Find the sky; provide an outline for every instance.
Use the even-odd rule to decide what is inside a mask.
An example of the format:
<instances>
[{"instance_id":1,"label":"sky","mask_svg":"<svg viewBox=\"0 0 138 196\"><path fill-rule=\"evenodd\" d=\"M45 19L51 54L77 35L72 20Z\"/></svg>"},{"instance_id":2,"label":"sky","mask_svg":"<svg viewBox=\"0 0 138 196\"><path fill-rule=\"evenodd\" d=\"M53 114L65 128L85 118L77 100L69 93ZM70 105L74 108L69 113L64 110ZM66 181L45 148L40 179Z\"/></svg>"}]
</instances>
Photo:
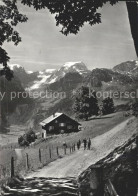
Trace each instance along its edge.
<instances>
[{"instance_id":1,"label":"sky","mask_svg":"<svg viewBox=\"0 0 138 196\"><path fill-rule=\"evenodd\" d=\"M107 4L100 10L102 15L102 23L92 26L85 24L84 26L77 35L70 35L66 36L60 33L61 27L56 27L56 22L53 15L46 9L40 11L36 11L32 8L19 4L18 3L19 10L29 18L26 23L22 23L17 25L16 29L20 34L22 38L22 42L17 46L12 43L4 43L4 49L6 49L10 57L11 57L10 64L19 64L27 70L35 71L40 70L51 68L58 68L66 62L80 61L84 62L87 67L91 70L94 68L111 68L116 65L122 62L129 60L137 60L136 55L130 29L127 11L126 7L125 2L120 2L116 5L112 6Z\"/></svg>"}]
</instances>

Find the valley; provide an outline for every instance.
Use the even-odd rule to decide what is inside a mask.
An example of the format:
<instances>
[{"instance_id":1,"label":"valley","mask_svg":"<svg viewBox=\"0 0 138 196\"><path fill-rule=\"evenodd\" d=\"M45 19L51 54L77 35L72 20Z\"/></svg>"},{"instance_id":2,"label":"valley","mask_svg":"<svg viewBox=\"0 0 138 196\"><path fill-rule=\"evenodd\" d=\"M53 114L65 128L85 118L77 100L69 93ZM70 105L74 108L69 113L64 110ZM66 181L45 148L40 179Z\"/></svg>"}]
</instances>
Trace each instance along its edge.
<instances>
[{"instance_id":1,"label":"valley","mask_svg":"<svg viewBox=\"0 0 138 196\"><path fill-rule=\"evenodd\" d=\"M80 1L66 0L0 0L0 196L116 196L138 196L137 182L138 162L138 153L137 149L138 139L138 47L137 42L137 13L138 3L134 1L102 0L84 0Z\"/></svg>"},{"instance_id":2,"label":"valley","mask_svg":"<svg viewBox=\"0 0 138 196\"><path fill-rule=\"evenodd\" d=\"M138 66L137 61L129 61L116 66L112 69L98 69L88 70L83 62L70 62L66 63L58 70L49 69L37 72L25 71L23 67L18 65L12 66L15 76L11 83L7 82L3 77L1 78L2 92L6 90L6 94L9 95L13 91L22 96L16 97L11 101L8 95L2 101L3 123L5 127L0 130L0 156L1 176L8 178L10 175L10 162L12 157L14 157L15 165L15 172L17 176L26 179L29 183L33 183L37 179L44 183L49 182L49 177L52 183L55 178L62 180L64 185L68 184L68 180L74 180L91 165L96 163L107 156L130 139L134 135L136 135L138 122L136 117L132 116L130 109L130 105L136 100L132 97L125 98L125 97L113 98L115 106L115 110L112 114L104 115L92 116L86 121L78 120L82 127L80 132L74 133L66 133L52 136L46 139L39 138L28 147L20 147L18 143L18 138L25 133L32 129L36 134L40 133L42 128L39 123L46 118L56 112L61 112L66 114L75 119L75 116L72 107L75 100L75 94L80 86L88 86L90 90L95 90L95 92L99 92L103 95L108 92L126 92L130 93L138 88L137 81L138 81L137 68ZM83 151L83 138L91 138L91 149ZM81 146L80 150L72 150L72 146L77 144L78 140L81 140ZM29 93L41 95L37 97L28 97L24 98L22 94ZM66 97L53 97L54 93L59 94L64 92ZM102 102L104 95L98 98L99 107ZM63 149L63 144L65 141L67 145L67 150ZM11 194L17 191L9 188L8 192L13 191ZM28 184L23 184L28 189ZM26 162L26 155L28 158L28 162ZM33 186L31 191L35 191ZM131 113L128 115L123 115L127 113ZM125 68L123 64L127 65ZM20 185L19 186L22 193Z\"/></svg>"},{"instance_id":3,"label":"valley","mask_svg":"<svg viewBox=\"0 0 138 196\"><path fill-rule=\"evenodd\" d=\"M38 123L44 118L48 117L54 112L62 112L67 114L73 116L72 107L74 100L74 94L80 86L88 86L96 91L105 92L123 92L127 91L129 94L131 91L135 91L138 87L138 75L137 68L138 66L137 61L127 61L115 66L113 69L105 69L105 68L89 70L87 68L83 62L68 62L64 64L61 68L57 70L53 69L47 69L42 71L34 72L30 71L26 71L22 66L14 64L15 65L10 65L12 70L14 71L14 78L12 82L8 82L3 78L1 78L2 86L2 92L6 92L7 95L3 101L2 107L3 113L3 120L5 124L7 119L8 124L21 124L21 125L25 123L28 128L38 129ZM113 98L115 105L118 108L123 106L128 108L129 104L134 101L134 98L129 97L127 98L120 97L118 98ZM19 98L15 97L12 102L9 98L9 93L13 91L25 93L34 93L38 94L37 98L33 97ZM67 96L66 97L58 96L57 98L51 97L54 93L58 94L63 93ZM99 99L99 105L103 98L101 96Z\"/></svg>"}]
</instances>

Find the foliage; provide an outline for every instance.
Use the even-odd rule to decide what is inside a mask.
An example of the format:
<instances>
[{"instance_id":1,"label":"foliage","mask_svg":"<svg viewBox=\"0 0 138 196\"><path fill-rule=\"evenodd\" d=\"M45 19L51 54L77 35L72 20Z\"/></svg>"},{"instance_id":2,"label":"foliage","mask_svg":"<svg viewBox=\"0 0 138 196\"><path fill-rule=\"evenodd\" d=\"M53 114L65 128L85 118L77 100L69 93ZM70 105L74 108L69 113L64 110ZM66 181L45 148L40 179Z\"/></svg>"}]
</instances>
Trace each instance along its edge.
<instances>
[{"instance_id":1,"label":"foliage","mask_svg":"<svg viewBox=\"0 0 138 196\"><path fill-rule=\"evenodd\" d=\"M16 45L18 45L19 42L21 42L21 38L16 30L14 30L14 27L20 22L25 22L27 21L27 17L26 16L21 14L18 9L17 6L17 0L2 0L2 2L0 4L0 64L3 64L4 68L5 69L0 70L0 76L4 74L9 81L13 76L13 74L7 66L7 63L9 60L10 59L7 53L2 47L2 46L6 41L8 42L12 42Z\"/></svg>"},{"instance_id":2,"label":"foliage","mask_svg":"<svg viewBox=\"0 0 138 196\"><path fill-rule=\"evenodd\" d=\"M36 137L35 133L31 130L25 134L24 135L19 137L18 140L19 145L22 146L29 146L29 144L35 141Z\"/></svg>"},{"instance_id":3,"label":"foliage","mask_svg":"<svg viewBox=\"0 0 138 196\"><path fill-rule=\"evenodd\" d=\"M97 24L101 23L101 14L97 12L98 8L102 7L105 3L109 2L112 6L113 5L119 1L117 0L90 0L82 0L78 1L74 0L49 0L45 1L41 0L24 0L20 1L25 5L32 6L37 10L39 9L46 8L47 7L51 13L52 14L56 14L55 17L56 21L56 25L62 25L62 29L61 32L65 35L69 35L67 34L71 33L75 34L78 33L80 29L84 24L86 22L90 24L91 26Z\"/></svg>"},{"instance_id":4,"label":"foliage","mask_svg":"<svg viewBox=\"0 0 138 196\"><path fill-rule=\"evenodd\" d=\"M71 33L76 34L78 33L85 23L87 23L92 26L93 25L101 23L101 13L98 12L98 8L102 8L104 4L108 2L112 5L116 4L119 1L117 0L68 0L21 0L21 1L24 5L33 6L36 10L46 8L48 8L51 13L51 14L55 14L56 24L57 26L61 24L62 28L61 32L65 35L67 35ZM128 1L127 4L128 14L130 22L131 30L137 55L138 54L137 45L137 30L136 25L137 27L137 2L133 1Z\"/></svg>"},{"instance_id":5,"label":"foliage","mask_svg":"<svg viewBox=\"0 0 138 196\"><path fill-rule=\"evenodd\" d=\"M78 89L76 96L75 101L73 108L73 110L75 113L77 118L88 120L89 117L93 115L98 115L98 109L99 111L98 103L97 99L96 94L95 92L90 92L89 88L87 87L82 86L82 87Z\"/></svg>"},{"instance_id":6,"label":"foliage","mask_svg":"<svg viewBox=\"0 0 138 196\"><path fill-rule=\"evenodd\" d=\"M9 68L8 66L7 68L7 62L8 62L10 58L8 56L6 51L0 47L0 64L3 64L4 68L1 70L0 71L0 76L6 75L5 76L7 80L11 80L13 77L13 73Z\"/></svg>"},{"instance_id":7,"label":"foliage","mask_svg":"<svg viewBox=\"0 0 138 196\"><path fill-rule=\"evenodd\" d=\"M112 113L115 111L113 99L109 97L105 98L102 102L102 112L104 115Z\"/></svg>"}]
</instances>

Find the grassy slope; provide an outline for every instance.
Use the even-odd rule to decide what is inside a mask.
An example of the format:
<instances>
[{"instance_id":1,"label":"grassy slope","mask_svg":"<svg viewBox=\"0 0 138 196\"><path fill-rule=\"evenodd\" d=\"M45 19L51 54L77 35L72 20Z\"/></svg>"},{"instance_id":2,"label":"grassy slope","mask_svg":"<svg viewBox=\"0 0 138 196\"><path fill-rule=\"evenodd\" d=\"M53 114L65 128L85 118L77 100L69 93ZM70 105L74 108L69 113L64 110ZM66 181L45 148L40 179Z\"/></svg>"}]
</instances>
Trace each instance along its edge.
<instances>
[{"instance_id":1,"label":"grassy slope","mask_svg":"<svg viewBox=\"0 0 138 196\"><path fill-rule=\"evenodd\" d=\"M64 155L64 151L62 147L64 141L66 141L67 145L69 146L76 142L80 139L82 140L85 138L93 138L104 133L108 131L114 127L118 124L127 119L124 117L122 112L118 112L111 115L105 116L101 118L103 119L92 119L88 121L82 122L83 130L77 133L66 134L62 135L54 136L50 139L46 141L40 142L39 144L35 145L35 148L29 148L23 149L23 153L26 157L26 153L28 153L29 157L29 161L35 166L31 169L36 169L41 166L40 165L38 154L39 147L42 151L42 157L46 158L47 162L47 163L54 160L58 158L56 154L56 149L57 145L59 147L59 151ZM14 155L15 157L15 153L13 153L13 149L8 149L10 148L6 149L0 150L0 165L5 165L5 163L8 167L8 171L10 168L10 157ZM49 146L52 150L52 159L49 159ZM22 162L24 168L25 162L24 164L25 160ZM33 163L34 161L34 165Z\"/></svg>"},{"instance_id":2,"label":"grassy slope","mask_svg":"<svg viewBox=\"0 0 138 196\"><path fill-rule=\"evenodd\" d=\"M61 136L61 135L56 136L50 140L49 140L45 143L41 143L37 146L39 147L42 147L46 145L51 145L53 146L62 145L64 141L68 144L75 143L80 139L82 140L85 138L93 138L104 133L108 131L114 127L118 124L127 119L125 118L127 117L123 117L123 112L118 112L110 115L104 116L103 115L102 119L98 118L92 119L88 121L79 122L82 124L82 131L81 131L77 133L65 134Z\"/></svg>"}]
</instances>

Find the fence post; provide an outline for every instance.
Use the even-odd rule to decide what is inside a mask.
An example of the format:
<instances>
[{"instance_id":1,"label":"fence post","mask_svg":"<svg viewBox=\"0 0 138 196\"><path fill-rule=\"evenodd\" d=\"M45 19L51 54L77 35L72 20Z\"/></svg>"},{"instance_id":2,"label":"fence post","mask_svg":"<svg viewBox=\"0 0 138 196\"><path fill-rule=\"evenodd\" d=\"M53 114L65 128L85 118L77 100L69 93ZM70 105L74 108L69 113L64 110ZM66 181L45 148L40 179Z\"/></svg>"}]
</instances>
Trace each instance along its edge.
<instances>
[{"instance_id":1,"label":"fence post","mask_svg":"<svg viewBox=\"0 0 138 196\"><path fill-rule=\"evenodd\" d=\"M11 178L14 177L14 157L11 157Z\"/></svg>"},{"instance_id":2,"label":"fence post","mask_svg":"<svg viewBox=\"0 0 138 196\"><path fill-rule=\"evenodd\" d=\"M95 165L97 166L92 166L90 169L91 172L90 173L89 180L90 184L90 188L94 189L93 188L93 181L95 185L94 184L96 191L97 189L98 195L99 196L103 196L104 194L104 184L105 184L103 180L103 167L100 165Z\"/></svg>"},{"instance_id":3,"label":"fence post","mask_svg":"<svg viewBox=\"0 0 138 196\"><path fill-rule=\"evenodd\" d=\"M28 170L29 168L29 157L27 153L26 154L26 164Z\"/></svg>"},{"instance_id":4,"label":"fence post","mask_svg":"<svg viewBox=\"0 0 138 196\"><path fill-rule=\"evenodd\" d=\"M59 155L58 146L57 148L57 155Z\"/></svg>"},{"instance_id":5,"label":"fence post","mask_svg":"<svg viewBox=\"0 0 138 196\"><path fill-rule=\"evenodd\" d=\"M41 149L39 147L39 160L41 164Z\"/></svg>"},{"instance_id":6,"label":"fence post","mask_svg":"<svg viewBox=\"0 0 138 196\"><path fill-rule=\"evenodd\" d=\"M49 147L49 151L50 157L51 159L51 149Z\"/></svg>"}]
</instances>

